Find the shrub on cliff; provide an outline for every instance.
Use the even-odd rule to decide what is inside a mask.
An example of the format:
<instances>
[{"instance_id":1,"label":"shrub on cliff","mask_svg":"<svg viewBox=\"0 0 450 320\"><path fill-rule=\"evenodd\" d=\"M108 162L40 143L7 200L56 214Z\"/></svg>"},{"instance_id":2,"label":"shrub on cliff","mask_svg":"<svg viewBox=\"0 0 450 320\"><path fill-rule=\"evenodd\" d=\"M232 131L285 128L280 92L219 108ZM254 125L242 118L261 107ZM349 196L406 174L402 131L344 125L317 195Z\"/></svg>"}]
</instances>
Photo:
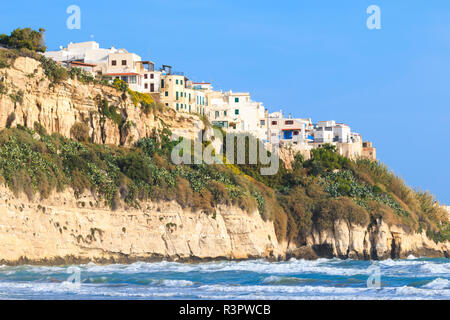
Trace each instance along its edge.
<instances>
[{"instance_id":1,"label":"shrub on cliff","mask_svg":"<svg viewBox=\"0 0 450 320\"><path fill-rule=\"evenodd\" d=\"M58 84L68 79L69 78L69 74L67 69L59 65L58 63L51 59L49 59L44 56L43 55L40 59L41 65L47 78L51 81L51 84Z\"/></svg>"},{"instance_id":2,"label":"shrub on cliff","mask_svg":"<svg viewBox=\"0 0 450 320\"><path fill-rule=\"evenodd\" d=\"M86 124L81 122L76 122L72 127L70 131L71 136L75 139L80 142L87 142L89 139L89 128Z\"/></svg>"},{"instance_id":3,"label":"shrub on cliff","mask_svg":"<svg viewBox=\"0 0 450 320\"><path fill-rule=\"evenodd\" d=\"M303 166L309 170L312 175L317 176L325 172L329 172L338 169L346 169L350 167L351 163L349 159L338 154L335 145L325 144L323 147L314 149L311 151L312 155L311 159L303 163Z\"/></svg>"}]
</instances>

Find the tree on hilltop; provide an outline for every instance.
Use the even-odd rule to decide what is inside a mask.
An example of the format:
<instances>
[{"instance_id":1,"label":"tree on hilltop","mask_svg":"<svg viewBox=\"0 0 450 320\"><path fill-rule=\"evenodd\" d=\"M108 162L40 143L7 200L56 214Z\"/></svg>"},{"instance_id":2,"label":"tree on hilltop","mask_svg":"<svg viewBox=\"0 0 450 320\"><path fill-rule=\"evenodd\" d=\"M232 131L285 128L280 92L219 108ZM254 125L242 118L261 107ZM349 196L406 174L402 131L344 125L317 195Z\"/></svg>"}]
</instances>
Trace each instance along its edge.
<instances>
[{"instance_id":1,"label":"tree on hilltop","mask_svg":"<svg viewBox=\"0 0 450 320\"><path fill-rule=\"evenodd\" d=\"M10 35L2 34L0 36L0 44L4 45L11 48L20 49L24 48L32 51L44 53L46 49L44 37L45 29L41 28L37 31L30 28L16 28Z\"/></svg>"}]
</instances>

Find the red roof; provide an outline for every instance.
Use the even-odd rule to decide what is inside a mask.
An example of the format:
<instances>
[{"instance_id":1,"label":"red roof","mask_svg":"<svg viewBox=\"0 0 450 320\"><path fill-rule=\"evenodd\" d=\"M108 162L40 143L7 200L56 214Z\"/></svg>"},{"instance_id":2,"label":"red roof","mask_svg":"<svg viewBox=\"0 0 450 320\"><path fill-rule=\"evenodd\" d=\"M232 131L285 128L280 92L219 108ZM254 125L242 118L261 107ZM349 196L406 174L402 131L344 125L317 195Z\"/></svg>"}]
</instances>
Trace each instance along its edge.
<instances>
[{"instance_id":1,"label":"red roof","mask_svg":"<svg viewBox=\"0 0 450 320\"><path fill-rule=\"evenodd\" d=\"M98 65L94 64L90 64L76 61L72 61L71 64L74 65L83 66L94 67Z\"/></svg>"},{"instance_id":2,"label":"red roof","mask_svg":"<svg viewBox=\"0 0 450 320\"><path fill-rule=\"evenodd\" d=\"M139 73L110 73L106 75L110 76L125 76L140 75Z\"/></svg>"}]
</instances>

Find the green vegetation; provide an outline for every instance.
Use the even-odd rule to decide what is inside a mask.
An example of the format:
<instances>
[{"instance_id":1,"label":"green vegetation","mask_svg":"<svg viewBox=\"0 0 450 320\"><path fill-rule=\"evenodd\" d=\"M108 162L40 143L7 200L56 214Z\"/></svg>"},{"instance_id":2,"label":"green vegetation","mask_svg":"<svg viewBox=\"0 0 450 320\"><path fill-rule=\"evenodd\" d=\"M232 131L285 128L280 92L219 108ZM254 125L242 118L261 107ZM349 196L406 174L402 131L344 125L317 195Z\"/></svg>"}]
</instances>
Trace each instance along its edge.
<instances>
[{"instance_id":1,"label":"green vegetation","mask_svg":"<svg viewBox=\"0 0 450 320\"><path fill-rule=\"evenodd\" d=\"M233 204L245 210L254 210L258 207L265 211L269 209L261 195L265 193L264 186L255 185L247 178L235 176L231 171L223 167L201 165L193 166L174 166L167 159L176 143L169 140L170 132L166 129L157 132L151 137L140 140L133 149L93 144L86 141L82 135L77 142L55 134L50 136L36 125L36 131L21 127L3 130L0 134L0 176L15 193L24 192L31 198L38 193L44 198L49 196L53 190L59 191L69 186L75 190L76 196L86 191L93 191L114 209L122 200L129 206L139 207L139 202L147 199L162 200L174 200L184 207L189 207L213 214L216 204ZM77 123L73 129L73 133L85 130L83 124Z\"/></svg>"},{"instance_id":2,"label":"green vegetation","mask_svg":"<svg viewBox=\"0 0 450 320\"><path fill-rule=\"evenodd\" d=\"M25 49L36 52L42 52L42 53L46 51L46 47L44 44L44 37L45 29L39 29L39 31L32 30L31 28L24 28L22 29L18 28L11 32L9 36L5 34L0 34L0 44L4 45L10 48L19 49Z\"/></svg>"},{"instance_id":3,"label":"green vegetation","mask_svg":"<svg viewBox=\"0 0 450 320\"><path fill-rule=\"evenodd\" d=\"M275 226L286 225L285 230L277 230L278 235L285 235L288 240L293 240L305 244L305 238L314 225L320 228L331 228L334 220L341 219L353 224L366 225L373 223L379 218L383 218L387 223L393 223L401 225L408 230L419 231L426 229L429 237L437 241L450 240L449 234L450 228L446 214L438 205L435 199L430 194L411 190L404 183L401 178L397 177L378 161L362 160L353 161L338 154L335 147L330 145L326 145L312 151L312 159L305 161L301 154L296 155L292 164L292 170L287 170L282 164L276 176L261 176L259 170L262 166L258 160L258 165L237 165L237 170L252 177L275 191L277 201L283 210L275 212L274 220L281 222ZM246 145L247 156L248 158L248 145Z\"/></svg>"},{"instance_id":4,"label":"green vegetation","mask_svg":"<svg viewBox=\"0 0 450 320\"><path fill-rule=\"evenodd\" d=\"M163 104L155 102L152 97L148 94L135 91L129 89L128 84L124 81L116 78L113 83L112 86L118 90L122 92L122 99L126 101L127 93L136 107L140 107L143 113L147 115L151 113L161 112L166 108Z\"/></svg>"}]
</instances>

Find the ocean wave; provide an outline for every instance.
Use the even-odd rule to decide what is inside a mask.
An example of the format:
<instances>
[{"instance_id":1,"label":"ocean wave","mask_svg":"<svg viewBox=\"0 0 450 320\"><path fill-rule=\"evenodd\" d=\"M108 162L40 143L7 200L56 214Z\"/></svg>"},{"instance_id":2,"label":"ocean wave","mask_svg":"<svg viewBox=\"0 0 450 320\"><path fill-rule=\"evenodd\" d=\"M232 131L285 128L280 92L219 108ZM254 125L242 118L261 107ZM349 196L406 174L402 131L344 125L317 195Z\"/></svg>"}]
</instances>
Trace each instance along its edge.
<instances>
[{"instance_id":1,"label":"ocean wave","mask_svg":"<svg viewBox=\"0 0 450 320\"><path fill-rule=\"evenodd\" d=\"M113 273L126 274L167 272L186 273L198 272L201 273L226 272L251 272L267 274L281 274L304 273L321 273L330 275L351 276L349 275L367 274L367 270L364 268L359 269L346 267L341 268L338 264L343 262L337 259L320 259L315 261L297 260L293 260L282 262L271 262L260 260L236 262L232 261L227 261L196 264L184 264L172 262L146 263L140 262L129 265L110 265L106 266L92 265L88 265L80 266L82 272L89 273Z\"/></svg>"},{"instance_id":2,"label":"ocean wave","mask_svg":"<svg viewBox=\"0 0 450 320\"><path fill-rule=\"evenodd\" d=\"M311 280L302 279L294 277L286 277L274 276L270 276L263 279L262 283L267 284L289 285L298 284L306 281L310 281Z\"/></svg>"},{"instance_id":3,"label":"ocean wave","mask_svg":"<svg viewBox=\"0 0 450 320\"><path fill-rule=\"evenodd\" d=\"M421 270L426 274L428 274L443 275L450 276L450 263L426 263L421 266Z\"/></svg>"},{"instance_id":4,"label":"ocean wave","mask_svg":"<svg viewBox=\"0 0 450 320\"><path fill-rule=\"evenodd\" d=\"M156 284L168 287L182 287L193 286L194 284L194 282L187 280L174 280L164 279L162 280L154 280L153 283Z\"/></svg>"},{"instance_id":5,"label":"ocean wave","mask_svg":"<svg viewBox=\"0 0 450 320\"><path fill-rule=\"evenodd\" d=\"M417 297L424 297L428 296L432 297L439 298L441 297L445 299L449 299L450 297L450 290L435 289L431 289L419 288L407 286L403 286L395 289L397 295L404 296L409 296L409 295Z\"/></svg>"},{"instance_id":6,"label":"ocean wave","mask_svg":"<svg viewBox=\"0 0 450 320\"><path fill-rule=\"evenodd\" d=\"M422 287L422 288L435 289L441 290L444 289L450 289L450 282L448 279L438 278L434 280L423 286Z\"/></svg>"}]
</instances>

